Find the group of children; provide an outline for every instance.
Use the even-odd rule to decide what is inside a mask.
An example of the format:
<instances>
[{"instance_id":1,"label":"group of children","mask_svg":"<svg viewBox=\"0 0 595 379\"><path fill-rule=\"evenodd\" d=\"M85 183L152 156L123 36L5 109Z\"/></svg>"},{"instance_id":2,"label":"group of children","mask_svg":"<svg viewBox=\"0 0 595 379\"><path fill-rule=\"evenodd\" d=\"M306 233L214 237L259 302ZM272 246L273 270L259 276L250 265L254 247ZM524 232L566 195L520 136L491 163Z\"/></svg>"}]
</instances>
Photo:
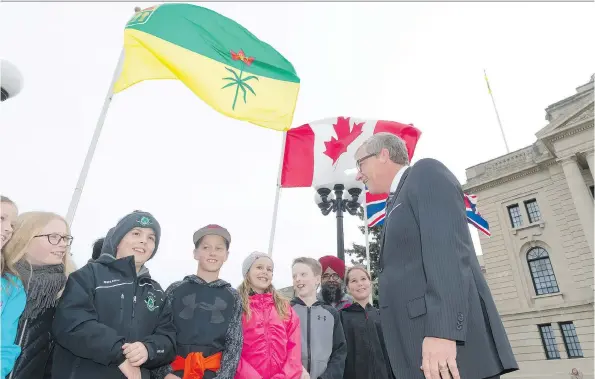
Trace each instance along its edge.
<instances>
[{"instance_id":1,"label":"group of children","mask_svg":"<svg viewBox=\"0 0 595 379\"><path fill-rule=\"evenodd\" d=\"M378 311L368 303L372 286L369 272L362 266L350 267L342 276L330 269L335 279L341 277L351 297L329 304L317 294L324 274L320 262L311 258L297 258L291 266L296 297L290 301L282 296L272 285L274 264L269 255L257 252L250 254L242 264L243 281L237 290L219 277L220 268L228 260L231 234L220 225L208 225L193 233L194 257L198 262L198 272L168 286L166 291L153 279L145 265L157 252L161 234L160 224L149 212L135 211L125 216L94 245L94 256L86 265L74 272L70 267L69 248L72 242L68 226L62 217L51 213L29 212L17 217L16 205L6 198L2 198L2 378L19 379L65 378L72 379L150 378L169 379L394 379L384 345ZM22 339L28 323L36 324L36 335L47 339ZM38 317L49 318L49 322L39 322Z\"/></svg>"}]
</instances>

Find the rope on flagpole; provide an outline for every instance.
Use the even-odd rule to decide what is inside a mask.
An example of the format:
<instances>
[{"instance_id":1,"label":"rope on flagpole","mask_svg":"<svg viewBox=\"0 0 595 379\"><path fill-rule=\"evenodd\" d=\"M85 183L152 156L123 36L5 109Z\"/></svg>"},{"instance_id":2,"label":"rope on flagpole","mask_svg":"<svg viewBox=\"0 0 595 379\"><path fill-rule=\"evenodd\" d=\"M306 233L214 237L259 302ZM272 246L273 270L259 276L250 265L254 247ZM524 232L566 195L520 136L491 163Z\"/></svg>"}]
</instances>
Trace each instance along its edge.
<instances>
[{"instance_id":1,"label":"rope on flagpole","mask_svg":"<svg viewBox=\"0 0 595 379\"><path fill-rule=\"evenodd\" d=\"M489 84L488 78L487 75L485 68L484 71L484 76L488 89L489 94L490 94L494 109L500 129L505 146L507 153L511 153L510 152L508 145L502 125L501 120L499 115L491 88Z\"/></svg>"},{"instance_id":2,"label":"rope on flagpole","mask_svg":"<svg viewBox=\"0 0 595 379\"><path fill-rule=\"evenodd\" d=\"M287 136L287 132L285 130L283 133L282 140L279 166L274 205L271 228L269 244L268 253L269 256L272 256L273 249L275 236L277 219L279 206L281 189L282 189L281 184L282 172L285 153L286 140Z\"/></svg>"}]
</instances>

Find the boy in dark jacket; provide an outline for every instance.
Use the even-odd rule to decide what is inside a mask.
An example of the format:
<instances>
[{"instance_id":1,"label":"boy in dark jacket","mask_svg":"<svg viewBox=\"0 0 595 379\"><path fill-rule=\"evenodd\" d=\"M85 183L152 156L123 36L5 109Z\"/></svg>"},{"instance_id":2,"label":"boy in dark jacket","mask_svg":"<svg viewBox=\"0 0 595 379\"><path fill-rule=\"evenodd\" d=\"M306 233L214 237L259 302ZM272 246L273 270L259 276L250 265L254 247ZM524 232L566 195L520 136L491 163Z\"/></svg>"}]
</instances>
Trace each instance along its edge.
<instances>
[{"instance_id":1,"label":"boy in dark jacket","mask_svg":"<svg viewBox=\"0 0 595 379\"><path fill-rule=\"evenodd\" d=\"M101 379L141 377L149 379L150 370L172 360L175 355L175 332L171 311L164 300L163 290L157 282L152 280L144 263L154 256L158 247L161 230L158 222L150 213L135 211L122 219L108 232L103 243L100 257L70 275L56 312L53 324L53 331L57 344L53 359L52 378Z\"/></svg>"},{"instance_id":2,"label":"boy in dark jacket","mask_svg":"<svg viewBox=\"0 0 595 379\"><path fill-rule=\"evenodd\" d=\"M293 284L297 297L292 300L291 305L300 318L302 349L302 364L310 379L342 379L344 374L345 362L347 351L345 338L338 311L333 307L317 299L316 291L321 282L322 267L317 260L310 258L299 258L293 261L292 270Z\"/></svg>"},{"instance_id":3,"label":"boy in dark jacket","mask_svg":"<svg viewBox=\"0 0 595 379\"><path fill-rule=\"evenodd\" d=\"M231 237L226 229L218 225L209 225L196 231L193 236L194 246L194 257L198 262L197 274L187 276L181 281L173 283L166 291L167 303L172 309L174 322L177 332L177 355L172 363L152 372L154 379L179 379L197 372L204 372L203 379L233 379L236 373L243 343L242 326L242 304L238 293L230 284L219 278L220 269L227 259Z\"/></svg>"}]
</instances>

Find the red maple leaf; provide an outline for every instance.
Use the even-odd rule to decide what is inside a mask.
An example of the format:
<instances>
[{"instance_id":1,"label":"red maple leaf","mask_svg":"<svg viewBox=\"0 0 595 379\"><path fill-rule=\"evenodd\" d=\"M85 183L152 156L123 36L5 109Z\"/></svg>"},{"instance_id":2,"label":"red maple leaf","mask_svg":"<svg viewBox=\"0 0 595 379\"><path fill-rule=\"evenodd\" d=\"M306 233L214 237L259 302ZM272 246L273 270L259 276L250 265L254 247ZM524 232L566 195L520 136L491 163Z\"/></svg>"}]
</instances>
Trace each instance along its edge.
<instances>
[{"instance_id":1,"label":"red maple leaf","mask_svg":"<svg viewBox=\"0 0 595 379\"><path fill-rule=\"evenodd\" d=\"M349 118L338 117L336 124L332 124L338 138L332 137L330 141L325 141L324 143L326 147L324 154L331 158L334 165L341 155L347 151L347 147L357 139L362 133L362 127L365 123L355 123L352 130L350 126Z\"/></svg>"}]
</instances>

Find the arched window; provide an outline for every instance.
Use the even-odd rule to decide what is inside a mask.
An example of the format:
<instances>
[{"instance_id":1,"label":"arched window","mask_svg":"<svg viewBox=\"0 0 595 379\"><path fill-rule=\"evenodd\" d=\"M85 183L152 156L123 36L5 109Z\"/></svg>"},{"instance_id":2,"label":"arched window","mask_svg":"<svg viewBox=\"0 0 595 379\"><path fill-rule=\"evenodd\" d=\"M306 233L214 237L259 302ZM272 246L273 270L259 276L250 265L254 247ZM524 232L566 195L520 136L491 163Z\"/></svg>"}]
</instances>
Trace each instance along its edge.
<instances>
[{"instance_id":1,"label":"arched window","mask_svg":"<svg viewBox=\"0 0 595 379\"><path fill-rule=\"evenodd\" d=\"M541 295L560 292L555 276L548 253L543 247L534 247L527 252L527 260L531 274L535 290L537 295Z\"/></svg>"}]
</instances>

